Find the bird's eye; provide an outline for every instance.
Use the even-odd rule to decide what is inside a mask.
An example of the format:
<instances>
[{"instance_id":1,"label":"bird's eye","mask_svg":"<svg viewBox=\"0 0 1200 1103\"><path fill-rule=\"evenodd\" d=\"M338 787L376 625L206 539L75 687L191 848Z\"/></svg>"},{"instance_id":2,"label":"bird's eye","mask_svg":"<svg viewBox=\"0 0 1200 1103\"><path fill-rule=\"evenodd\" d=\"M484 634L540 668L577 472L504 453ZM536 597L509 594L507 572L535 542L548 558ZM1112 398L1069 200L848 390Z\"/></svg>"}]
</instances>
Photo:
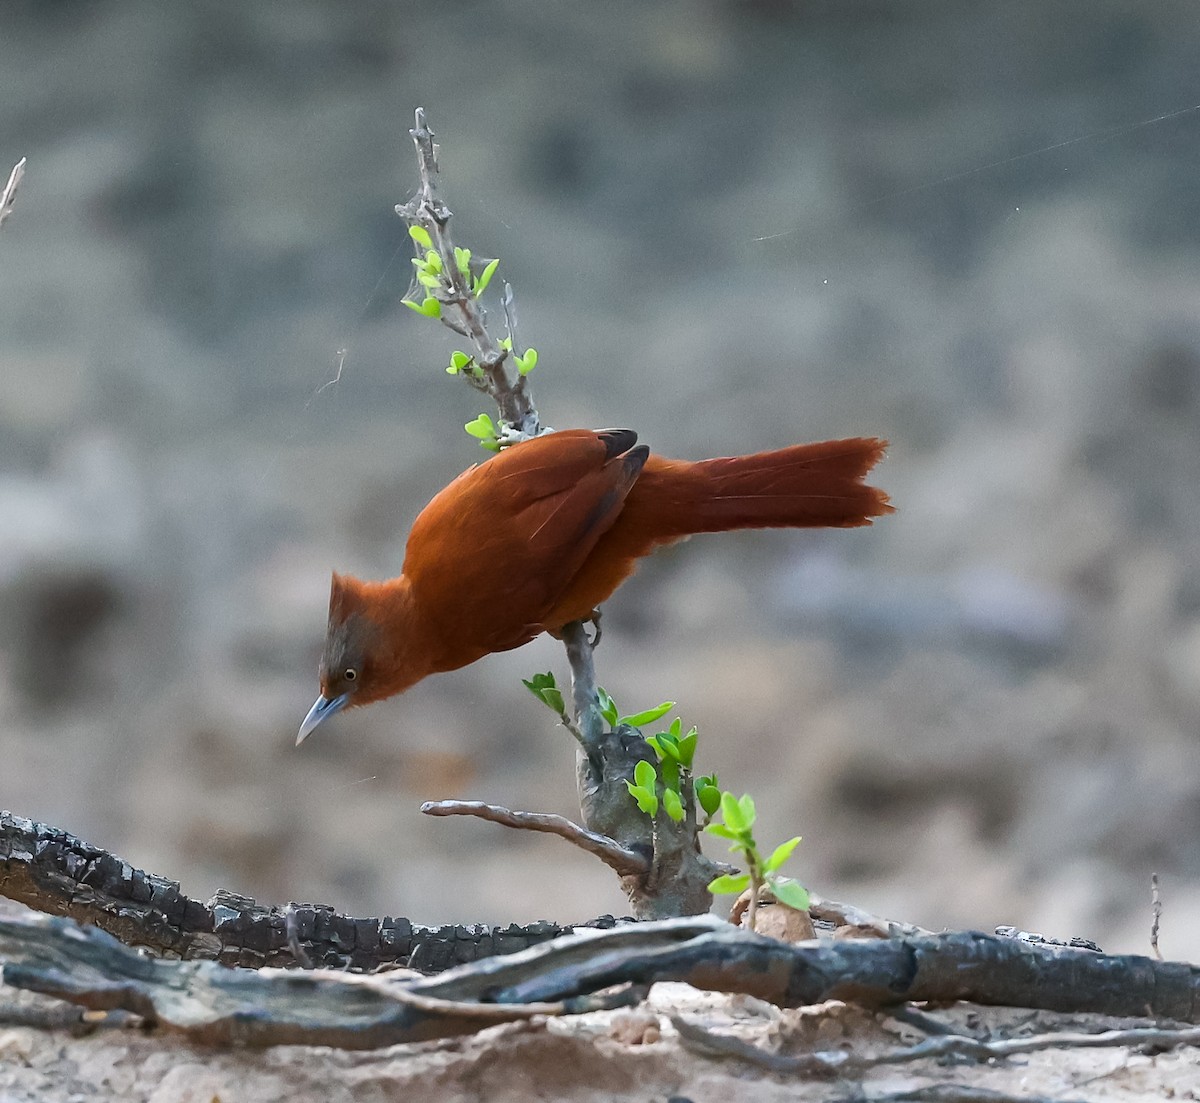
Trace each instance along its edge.
<instances>
[{"instance_id":1,"label":"bird's eye","mask_svg":"<svg viewBox=\"0 0 1200 1103\"><path fill-rule=\"evenodd\" d=\"M348 682L352 682L356 680L357 676L357 671L353 668L348 668L344 671L343 676L344 680Z\"/></svg>"}]
</instances>

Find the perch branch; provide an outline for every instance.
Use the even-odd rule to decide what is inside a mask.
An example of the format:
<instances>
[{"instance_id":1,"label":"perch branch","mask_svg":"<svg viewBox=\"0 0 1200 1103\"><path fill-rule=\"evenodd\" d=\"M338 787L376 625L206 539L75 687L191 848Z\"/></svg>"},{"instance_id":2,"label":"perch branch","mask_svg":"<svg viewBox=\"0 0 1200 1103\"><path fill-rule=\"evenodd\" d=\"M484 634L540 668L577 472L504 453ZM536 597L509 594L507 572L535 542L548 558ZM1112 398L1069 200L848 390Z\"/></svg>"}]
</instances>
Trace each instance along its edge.
<instances>
[{"instance_id":1,"label":"perch branch","mask_svg":"<svg viewBox=\"0 0 1200 1103\"><path fill-rule=\"evenodd\" d=\"M589 639L584 621L573 621L564 626L561 631L572 675L572 694L576 719L585 751L590 754L594 754L602 735L604 723L599 709L592 643Z\"/></svg>"},{"instance_id":2,"label":"perch branch","mask_svg":"<svg viewBox=\"0 0 1200 1103\"><path fill-rule=\"evenodd\" d=\"M0 227L2 227L12 211L17 191L25 172L26 158L22 157L12 169L6 184L0 196Z\"/></svg>"},{"instance_id":3,"label":"perch branch","mask_svg":"<svg viewBox=\"0 0 1200 1103\"><path fill-rule=\"evenodd\" d=\"M607 836L591 831L559 815L510 810L506 808L477 801L445 800L425 803L420 807L423 813L434 816L469 815L512 828L555 834L597 857L621 876L643 874L649 871L650 863L641 854L623 846Z\"/></svg>"}]
</instances>

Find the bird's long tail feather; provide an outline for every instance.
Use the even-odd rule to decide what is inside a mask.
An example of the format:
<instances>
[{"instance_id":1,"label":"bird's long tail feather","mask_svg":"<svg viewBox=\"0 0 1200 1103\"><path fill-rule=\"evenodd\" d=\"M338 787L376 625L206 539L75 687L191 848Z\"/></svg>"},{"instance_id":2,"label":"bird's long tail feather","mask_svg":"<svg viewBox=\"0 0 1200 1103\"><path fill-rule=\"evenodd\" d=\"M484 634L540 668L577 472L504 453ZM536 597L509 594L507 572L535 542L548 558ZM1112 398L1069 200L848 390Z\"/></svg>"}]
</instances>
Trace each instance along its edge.
<instances>
[{"instance_id":1,"label":"bird's long tail feather","mask_svg":"<svg viewBox=\"0 0 1200 1103\"><path fill-rule=\"evenodd\" d=\"M627 503L625 512L636 511L643 532L653 532L657 543L696 533L771 527L853 527L868 524L873 518L893 511L885 491L864 484L864 477L884 453L886 442L868 437L796 445L778 450L692 463L657 459L652 456Z\"/></svg>"}]
</instances>

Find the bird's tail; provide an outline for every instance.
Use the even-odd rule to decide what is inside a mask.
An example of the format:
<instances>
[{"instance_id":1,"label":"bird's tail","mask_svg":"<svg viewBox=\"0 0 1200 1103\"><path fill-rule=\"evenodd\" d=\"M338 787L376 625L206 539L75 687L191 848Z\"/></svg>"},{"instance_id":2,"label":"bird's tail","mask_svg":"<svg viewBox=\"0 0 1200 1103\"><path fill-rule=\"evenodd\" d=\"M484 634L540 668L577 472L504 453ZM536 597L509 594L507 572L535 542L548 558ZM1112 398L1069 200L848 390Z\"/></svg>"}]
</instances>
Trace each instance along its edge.
<instances>
[{"instance_id":1,"label":"bird's tail","mask_svg":"<svg viewBox=\"0 0 1200 1103\"><path fill-rule=\"evenodd\" d=\"M626 502L625 512L640 515L626 519L661 543L696 533L770 527L853 527L869 524L872 518L894 511L885 492L864 483L865 476L882 456L888 442L870 437L794 445L774 451L694 462L664 460L652 455Z\"/></svg>"}]
</instances>

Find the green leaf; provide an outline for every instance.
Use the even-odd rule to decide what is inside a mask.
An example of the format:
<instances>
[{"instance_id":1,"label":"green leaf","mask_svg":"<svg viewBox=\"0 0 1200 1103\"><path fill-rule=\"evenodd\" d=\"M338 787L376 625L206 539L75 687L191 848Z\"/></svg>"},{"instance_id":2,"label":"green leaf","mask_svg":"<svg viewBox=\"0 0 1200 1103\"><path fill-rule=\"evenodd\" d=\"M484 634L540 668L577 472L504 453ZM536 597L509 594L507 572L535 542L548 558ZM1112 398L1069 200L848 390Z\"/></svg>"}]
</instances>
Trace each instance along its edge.
<instances>
[{"instance_id":1,"label":"green leaf","mask_svg":"<svg viewBox=\"0 0 1200 1103\"><path fill-rule=\"evenodd\" d=\"M469 278L469 268L471 256L470 250L463 248L455 247L454 251L456 266L462 276Z\"/></svg>"},{"instance_id":2,"label":"green leaf","mask_svg":"<svg viewBox=\"0 0 1200 1103\"><path fill-rule=\"evenodd\" d=\"M769 888L778 901L789 907L802 911L806 911L810 903L810 895L806 889L797 882L789 878L769 879Z\"/></svg>"},{"instance_id":3,"label":"green leaf","mask_svg":"<svg viewBox=\"0 0 1200 1103\"><path fill-rule=\"evenodd\" d=\"M801 837L794 837L776 847L763 864L763 873L769 873L779 868L790 856L801 840Z\"/></svg>"},{"instance_id":4,"label":"green leaf","mask_svg":"<svg viewBox=\"0 0 1200 1103\"><path fill-rule=\"evenodd\" d=\"M428 297L423 300L419 308L419 312L431 318L440 318L442 310L440 302L436 298Z\"/></svg>"},{"instance_id":5,"label":"green leaf","mask_svg":"<svg viewBox=\"0 0 1200 1103\"><path fill-rule=\"evenodd\" d=\"M417 276L418 281L425 287L432 290L441 286L441 280L439 276L426 273L427 272L419 272Z\"/></svg>"},{"instance_id":6,"label":"green leaf","mask_svg":"<svg viewBox=\"0 0 1200 1103\"><path fill-rule=\"evenodd\" d=\"M710 816L714 815L720 806L720 791L715 786L696 784L696 797L703 811Z\"/></svg>"},{"instance_id":7,"label":"green leaf","mask_svg":"<svg viewBox=\"0 0 1200 1103\"><path fill-rule=\"evenodd\" d=\"M650 790L654 789L657 779L657 773L654 767L648 762L644 760L639 760L635 766L634 775L637 785Z\"/></svg>"},{"instance_id":8,"label":"green leaf","mask_svg":"<svg viewBox=\"0 0 1200 1103\"><path fill-rule=\"evenodd\" d=\"M694 726L687 734L680 739L678 743L681 763L686 767L690 768L692 764L697 743L698 737L698 730Z\"/></svg>"},{"instance_id":9,"label":"green leaf","mask_svg":"<svg viewBox=\"0 0 1200 1103\"><path fill-rule=\"evenodd\" d=\"M722 793L720 804L720 808L723 820L728 827L739 835L749 830L750 826L743 817L741 805L731 792L727 791Z\"/></svg>"},{"instance_id":10,"label":"green leaf","mask_svg":"<svg viewBox=\"0 0 1200 1103\"><path fill-rule=\"evenodd\" d=\"M657 736L645 737L645 742L654 750L660 762L667 757L664 752Z\"/></svg>"},{"instance_id":11,"label":"green leaf","mask_svg":"<svg viewBox=\"0 0 1200 1103\"><path fill-rule=\"evenodd\" d=\"M530 373L534 368L538 361L538 354L535 348L530 348L523 357L517 357L516 361L520 375L524 376Z\"/></svg>"},{"instance_id":12,"label":"green leaf","mask_svg":"<svg viewBox=\"0 0 1200 1103\"><path fill-rule=\"evenodd\" d=\"M720 823L710 823L703 829L707 832L715 836L738 842L740 842L740 836L731 829Z\"/></svg>"},{"instance_id":13,"label":"green leaf","mask_svg":"<svg viewBox=\"0 0 1200 1103\"><path fill-rule=\"evenodd\" d=\"M535 674L532 679L522 679L523 684L544 704L557 714L561 716L565 714L564 702L562 694L557 688L553 674Z\"/></svg>"},{"instance_id":14,"label":"green leaf","mask_svg":"<svg viewBox=\"0 0 1200 1103\"><path fill-rule=\"evenodd\" d=\"M620 718L619 724L628 724L634 727L640 727L653 722L675 707L675 702L669 701L650 709Z\"/></svg>"},{"instance_id":15,"label":"green leaf","mask_svg":"<svg viewBox=\"0 0 1200 1103\"><path fill-rule=\"evenodd\" d=\"M664 785L676 791L680 789L680 767L678 762L670 757L666 757L661 760L660 769L661 778Z\"/></svg>"},{"instance_id":16,"label":"green leaf","mask_svg":"<svg viewBox=\"0 0 1200 1103\"><path fill-rule=\"evenodd\" d=\"M664 732L658 735L657 739L663 750L665 758L668 758L677 765L680 761L679 749L677 740L668 733Z\"/></svg>"},{"instance_id":17,"label":"green leaf","mask_svg":"<svg viewBox=\"0 0 1200 1103\"><path fill-rule=\"evenodd\" d=\"M658 798L653 792L643 787L635 785L626 780L627 790L633 796L641 811L652 818L658 813Z\"/></svg>"},{"instance_id":18,"label":"green leaf","mask_svg":"<svg viewBox=\"0 0 1200 1103\"><path fill-rule=\"evenodd\" d=\"M684 811L680 795L675 789L667 788L663 794L663 807L669 817L676 822L681 822L684 818Z\"/></svg>"},{"instance_id":19,"label":"green leaf","mask_svg":"<svg viewBox=\"0 0 1200 1103\"><path fill-rule=\"evenodd\" d=\"M482 369L475 365L473 357L461 351L456 351L452 353L449 365L446 369L446 373L454 375L464 370L470 370L471 374L477 376L482 374Z\"/></svg>"},{"instance_id":20,"label":"green leaf","mask_svg":"<svg viewBox=\"0 0 1200 1103\"><path fill-rule=\"evenodd\" d=\"M598 687L597 692L597 701L602 717L612 726L616 726L618 718L618 710L616 705L611 696L602 687Z\"/></svg>"},{"instance_id":21,"label":"green leaf","mask_svg":"<svg viewBox=\"0 0 1200 1103\"><path fill-rule=\"evenodd\" d=\"M752 798L747 794L742 797L738 803L741 815L748 831L756 823L756 813L755 804Z\"/></svg>"},{"instance_id":22,"label":"green leaf","mask_svg":"<svg viewBox=\"0 0 1200 1103\"><path fill-rule=\"evenodd\" d=\"M709 883L707 887L710 892L716 894L739 894L743 892L749 887L750 879L749 874L723 875L716 878Z\"/></svg>"},{"instance_id":23,"label":"green leaf","mask_svg":"<svg viewBox=\"0 0 1200 1103\"><path fill-rule=\"evenodd\" d=\"M441 257L434 249L429 249L426 253L425 260L426 265L429 270L436 273L441 273L443 270L443 262Z\"/></svg>"},{"instance_id":24,"label":"green leaf","mask_svg":"<svg viewBox=\"0 0 1200 1103\"><path fill-rule=\"evenodd\" d=\"M411 225L408 231L409 235L417 244L423 248L428 249L432 248L432 240L427 230L419 225Z\"/></svg>"},{"instance_id":25,"label":"green leaf","mask_svg":"<svg viewBox=\"0 0 1200 1103\"><path fill-rule=\"evenodd\" d=\"M489 284L499 264L498 258L489 262L475 282L474 289L474 293L476 297L481 296L484 292Z\"/></svg>"},{"instance_id":26,"label":"green leaf","mask_svg":"<svg viewBox=\"0 0 1200 1103\"><path fill-rule=\"evenodd\" d=\"M485 412L463 426L465 431L472 436L482 440L496 437L496 425Z\"/></svg>"}]
</instances>

